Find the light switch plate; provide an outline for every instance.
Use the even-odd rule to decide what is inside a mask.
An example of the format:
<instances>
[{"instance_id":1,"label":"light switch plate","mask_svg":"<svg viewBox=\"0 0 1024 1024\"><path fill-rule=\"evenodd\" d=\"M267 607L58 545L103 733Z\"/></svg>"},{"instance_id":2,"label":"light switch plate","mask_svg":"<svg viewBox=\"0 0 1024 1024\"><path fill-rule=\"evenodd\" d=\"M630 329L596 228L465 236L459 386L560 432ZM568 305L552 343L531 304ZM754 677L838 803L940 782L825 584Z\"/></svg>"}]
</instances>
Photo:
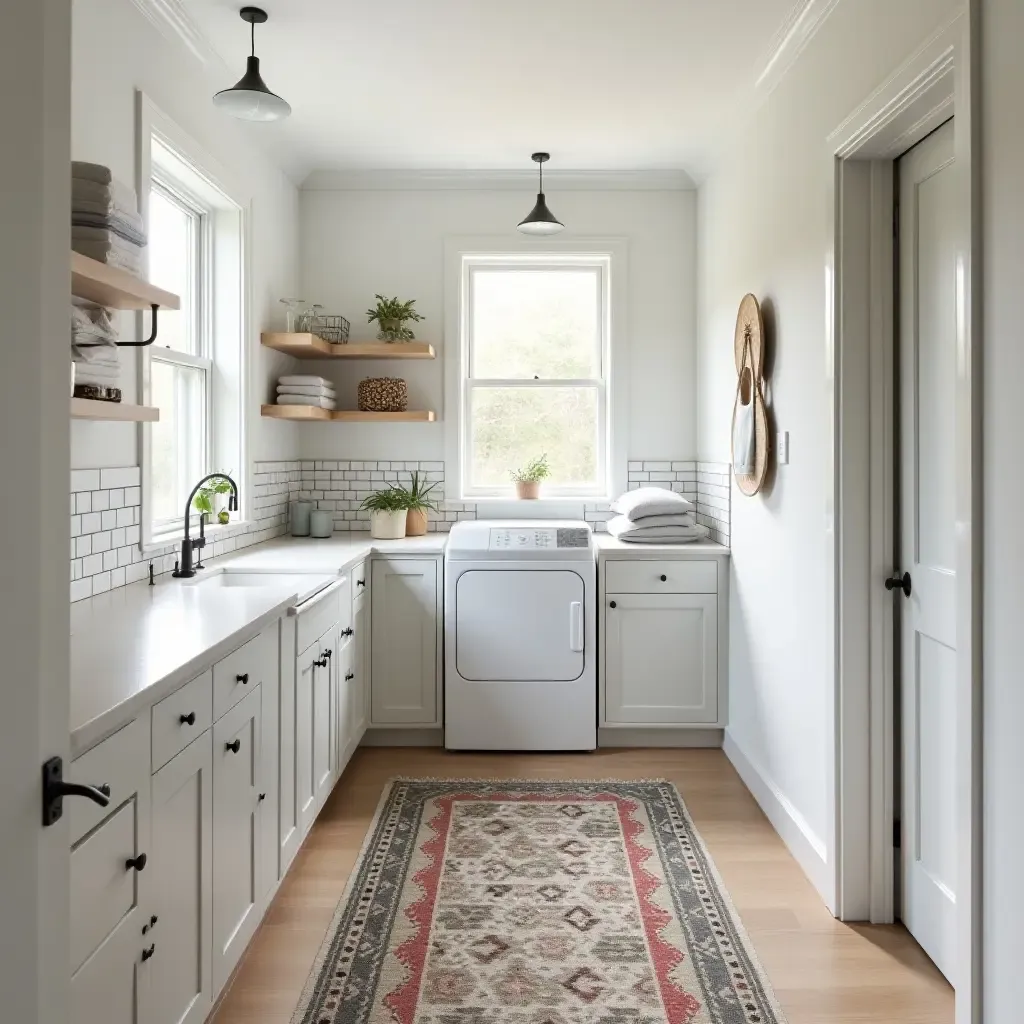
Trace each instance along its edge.
<instances>
[{"instance_id":1,"label":"light switch plate","mask_svg":"<svg viewBox=\"0 0 1024 1024\"><path fill-rule=\"evenodd\" d=\"M779 431L776 436L776 453L778 465L787 465L789 462L789 431Z\"/></svg>"}]
</instances>

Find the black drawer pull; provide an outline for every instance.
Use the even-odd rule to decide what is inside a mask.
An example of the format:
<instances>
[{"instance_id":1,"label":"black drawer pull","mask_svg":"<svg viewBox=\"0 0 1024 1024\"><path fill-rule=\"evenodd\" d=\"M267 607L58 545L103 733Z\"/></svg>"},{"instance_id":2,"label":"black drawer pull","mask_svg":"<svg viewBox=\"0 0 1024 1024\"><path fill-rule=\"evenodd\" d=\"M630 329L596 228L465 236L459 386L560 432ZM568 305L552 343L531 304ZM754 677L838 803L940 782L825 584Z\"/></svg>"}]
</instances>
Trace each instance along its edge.
<instances>
[{"instance_id":1,"label":"black drawer pull","mask_svg":"<svg viewBox=\"0 0 1024 1024\"><path fill-rule=\"evenodd\" d=\"M660 576L660 581L662 582L666 582L667 580L667 575L663 574L661 575Z\"/></svg>"},{"instance_id":2,"label":"black drawer pull","mask_svg":"<svg viewBox=\"0 0 1024 1024\"><path fill-rule=\"evenodd\" d=\"M158 919L157 915L152 915L148 923L142 927L142 934L145 935L150 930L157 924Z\"/></svg>"},{"instance_id":3,"label":"black drawer pull","mask_svg":"<svg viewBox=\"0 0 1024 1024\"><path fill-rule=\"evenodd\" d=\"M355 678L355 674L353 673L347 673L345 676L345 681L349 681Z\"/></svg>"},{"instance_id":4,"label":"black drawer pull","mask_svg":"<svg viewBox=\"0 0 1024 1024\"><path fill-rule=\"evenodd\" d=\"M242 683L243 685L247 685L249 681L249 675L250 674L246 673L236 675L236 681Z\"/></svg>"},{"instance_id":5,"label":"black drawer pull","mask_svg":"<svg viewBox=\"0 0 1024 1024\"><path fill-rule=\"evenodd\" d=\"M126 870L134 870L139 873L145 869L148 859L146 853L143 852L132 858L126 860Z\"/></svg>"},{"instance_id":6,"label":"black drawer pull","mask_svg":"<svg viewBox=\"0 0 1024 1024\"><path fill-rule=\"evenodd\" d=\"M266 798L267 794L265 793L260 793L258 796L258 802L263 802Z\"/></svg>"},{"instance_id":7,"label":"black drawer pull","mask_svg":"<svg viewBox=\"0 0 1024 1024\"><path fill-rule=\"evenodd\" d=\"M344 637L353 635L353 629L350 627L342 631L340 635Z\"/></svg>"},{"instance_id":8,"label":"black drawer pull","mask_svg":"<svg viewBox=\"0 0 1024 1024\"><path fill-rule=\"evenodd\" d=\"M196 720L196 716L195 711L180 715L180 723L184 725L193 726Z\"/></svg>"},{"instance_id":9,"label":"black drawer pull","mask_svg":"<svg viewBox=\"0 0 1024 1024\"><path fill-rule=\"evenodd\" d=\"M327 667L328 661L326 657L322 659L314 659L313 664L314 667Z\"/></svg>"},{"instance_id":10,"label":"black drawer pull","mask_svg":"<svg viewBox=\"0 0 1024 1024\"><path fill-rule=\"evenodd\" d=\"M365 581L364 579L360 579L356 581L356 585L359 586L365 586Z\"/></svg>"},{"instance_id":11,"label":"black drawer pull","mask_svg":"<svg viewBox=\"0 0 1024 1024\"><path fill-rule=\"evenodd\" d=\"M333 653L332 649L329 649L324 652L324 658L329 659L331 658Z\"/></svg>"},{"instance_id":12,"label":"black drawer pull","mask_svg":"<svg viewBox=\"0 0 1024 1024\"><path fill-rule=\"evenodd\" d=\"M155 952L155 944L151 944L151 946L146 949L142 950L141 958L143 962L147 961L152 958Z\"/></svg>"},{"instance_id":13,"label":"black drawer pull","mask_svg":"<svg viewBox=\"0 0 1024 1024\"><path fill-rule=\"evenodd\" d=\"M609 607L613 609L617 607L617 603L614 600L609 602Z\"/></svg>"},{"instance_id":14,"label":"black drawer pull","mask_svg":"<svg viewBox=\"0 0 1024 1024\"><path fill-rule=\"evenodd\" d=\"M236 739L225 744L226 750L236 754L241 750L241 741L237 737Z\"/></svg>"}]
</instances>

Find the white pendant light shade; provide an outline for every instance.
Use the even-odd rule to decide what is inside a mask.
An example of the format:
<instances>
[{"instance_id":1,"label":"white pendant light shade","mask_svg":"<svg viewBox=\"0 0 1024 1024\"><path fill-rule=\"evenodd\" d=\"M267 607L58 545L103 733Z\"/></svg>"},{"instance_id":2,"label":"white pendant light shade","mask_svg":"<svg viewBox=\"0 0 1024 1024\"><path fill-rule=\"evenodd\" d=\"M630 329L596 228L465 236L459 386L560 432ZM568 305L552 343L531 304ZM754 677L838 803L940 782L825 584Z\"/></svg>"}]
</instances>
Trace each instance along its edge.
<instances>
[{"instance_id":1,"label":"white pendant light shade","mask_svg":"<svg viewBox=\"0 0 1024 1024\"><path fill-rule=\"evenodd\" d=\"M248 57L246 71L242 78L231 88L217 92L213 98L214 105L237 118L253 121L271 121L283 119L291 113L291 107L286 101L268 88L260 75L259 60L254 53L254 24L267 21L267 14L260 9L252 7L241 8L240 17L252 26L253 53Z\"/></svg>"},{"instance_id":2,"label":"white pendant light shade","mask_svg":"<svg viewBox=\"0 0 1024 1024\"><path fill-rule=\"evenodd\" d=\"M548 208L543 190L543 163L550 159L549 153L539 152L532 154L532 159L538 164L539 172L539 190L536 204L524 220L517 225L517 229L524 234L536 236L542 236L554 234L564 229L564 224L557 220Z\"/></svg>"}]
</instances>

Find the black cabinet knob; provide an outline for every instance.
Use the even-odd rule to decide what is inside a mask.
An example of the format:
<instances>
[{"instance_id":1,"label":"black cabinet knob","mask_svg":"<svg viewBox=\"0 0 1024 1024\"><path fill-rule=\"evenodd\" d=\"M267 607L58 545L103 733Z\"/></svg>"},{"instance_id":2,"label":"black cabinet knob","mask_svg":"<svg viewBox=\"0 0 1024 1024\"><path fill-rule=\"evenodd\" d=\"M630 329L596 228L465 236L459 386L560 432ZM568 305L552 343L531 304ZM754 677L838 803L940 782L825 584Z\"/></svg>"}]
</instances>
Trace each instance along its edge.
<instances>
[{"instance_id":1,"label":"black cabinet knob","mask_svg":"<svg viewBox=\"0 0 1024 1024\"><path fill-rule=\"evenodd\" d=\"M356 581L356 585L359 586L365 586L365 581L364 579L360 579Z\"/></svg>"},{"instance_id":2,"label":"black cabinet knob","mask_svg":"<svg viewBox=\"0 0 1024 1024\"><path fill-rule=\"evenodd\" d=\"M143 962L147 961L152 958L155 952L155 944L151 944L149 948L142 950L141 958Z\"/></svg>"},{"instance_id":3,"label":"black cabinet knob","mask_svg":"<svg viewBox=\"0 0 1024 1024\"><path fill-rule=\"evenodd\" d=\"M258 796L258 802L263 802L266 798L267 794L265 793L260 793Z\"/></svg>"},{"instance_id":4,"label":"black cabinet knob","mask_svg":"<svg viewBox=\"0 0 1024 1024\"><path fill-rule=\"evenodd\" d=\"M158 916L152 915L148 923L143 926L141 931L143 935L147 934L156 924L158 920Z\"/></svg>"},{"instance_id":5,"label":"black cabinet knob","mask_svg":"<svg viewBox=\"0 0 1024 1024\"><path fill-rule=\"evenodd\" d=\"M660 581L662 582L666 582L667 580L667 575L663 574L661 575L660 576Z\"/></svg>"},{"instance_id":6,"label":"black cabinet knob","mask_svg":"<svg viewBox=\"0 0 1024 1024\"><path fill-rule=\"evenodd\" d=\"M241 750L241 742L237 737L236 739L225 744L226 750L236 754Z\"/></svg>"},{"instance_id":7,"label":"black cabinet knob","mask_svg":"<svg viewBox=\"0 0 1024 1024\"><path fill-rule=\"evenodd\" d=\"M190 713L180 715L180 723L184 725L193 726L196 720L196 716L195 712L188 712Z\"/></svg>"},{"instance_id":8,"label":"black cabinet knob","mask_svg":"<svg viewBox=\"0 0 1024 1024\"><path fill-rule=\"evenodd\" d=\"M141 872L145 869L148 859L146 853L143 852L132 858L126 860L126 870L130 870L134 869L137 872Z\"/></svg>"},{"instance_id":9,"label":"black cabinet knob","mask_svg":"<svg viewBox=\"0 0 1024 1024\"><path fill-rule=\"evenodd\" d=\"M347 673L345 676L345 681L349 681L355 678L355 674L353 673Z\"/></svg>"},{"instance_id":10,"label":"black cabinet knob","mask_svg":"<svg viewBox=\"0 0 1024 1024\"><path fill-rule=\"evenodd\" d=\"M617 603L614 600L609 602L609 607L613 609L617 607Z\"/></svg>"},{"instance_id":11,"label":"black cabinet knob","mask_svg":"<svg viewBox=\"0 0 1024 1024\"><path fill-rule=\"evenodd\" d=\"M328 663L327 658L321 659L314 659L313 664L316 667L327 667Z\"/></svg>"},{"instance_id":12,"label":"black cabinet knob","mask_svg":"<svg viewBox=\"0 0 1024 1024\"><path fill-rule=\"evenodd\" d=\"M910 597L912 592L912 581L911 576L908 572L901 575L897 573L893 577L886 579L884 584L886 589L891 592L899 588L906 597Z\"/></svg>"},{"instance_id":13,"label":"black cabinet knob","mask_svg":"<svg viewBox=\"0 0 1024 1024\"><path fill-rule=\"evenodd\" d=\"M236 675L236 681L243 684L243 685L247 685L249 681L249 675L250 674L246 673Z\"/></svg>"},{"instance_id":14,"label":"black cabinet knob","mask_svg":"<svg viewBox=\"0 0 1024 1024\"><path fill-rule=\"evenodd\" d=\"M353 635L353 629L350 627L342 631L340 635L344 637Z\"/></svg>"},{"instance_id":15,"label":"black cabinet knob","mask_svg":"<svg viewBox=\"0 0 1024 1024\"><path fill-rule=\"evenodd\" d=\"M324 658L329 659L331 658L333 653L332 649L329 649L324 652Z\"/></svg>"}]
</instances>

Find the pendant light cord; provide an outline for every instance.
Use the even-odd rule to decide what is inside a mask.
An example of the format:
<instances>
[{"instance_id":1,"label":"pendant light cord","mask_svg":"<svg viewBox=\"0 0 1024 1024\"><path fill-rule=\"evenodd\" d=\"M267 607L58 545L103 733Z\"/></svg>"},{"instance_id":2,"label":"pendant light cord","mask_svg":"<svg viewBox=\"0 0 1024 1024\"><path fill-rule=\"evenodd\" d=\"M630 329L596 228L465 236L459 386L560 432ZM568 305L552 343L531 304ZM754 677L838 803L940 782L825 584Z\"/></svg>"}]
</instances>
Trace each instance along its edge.
<instances>
[{"instance_id":1,"label":"pendant light cord","mask_svg":"<svg viewBox=\"0 0 1024 1024\"><path fill-rule=\"evenodd\" d=\"M255 56L254 40L255 26L255 22L250 22L251 34L251 56Z\"/></svg>"},{"instance_id":2,"label":"pendant light cord","mask_svg":"<svg viewBox=\"0 0 1024 1024\"><path fill-rule=\"evenodd\" d=\"M539 172L539 190L540 194L543 194L543 161L538 162Z\"/></svg>"}]
</instances>

